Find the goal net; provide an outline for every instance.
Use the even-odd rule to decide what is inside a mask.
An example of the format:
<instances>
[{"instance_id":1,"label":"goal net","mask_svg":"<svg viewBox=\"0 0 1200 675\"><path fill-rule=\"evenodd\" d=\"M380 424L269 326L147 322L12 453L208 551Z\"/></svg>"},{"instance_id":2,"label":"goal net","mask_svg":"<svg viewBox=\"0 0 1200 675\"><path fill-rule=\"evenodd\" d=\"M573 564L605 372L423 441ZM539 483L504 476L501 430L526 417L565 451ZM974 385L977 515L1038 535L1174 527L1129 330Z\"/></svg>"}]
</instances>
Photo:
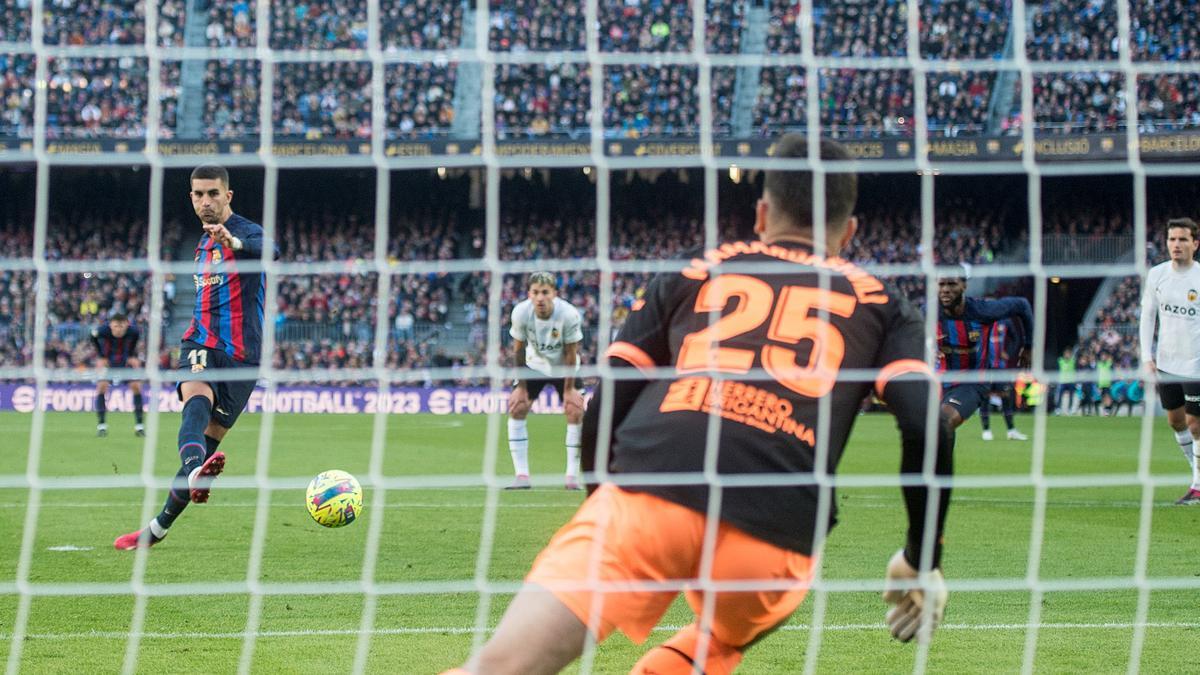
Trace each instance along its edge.
<instances>
[{"instance_id":1,"label":"goal net","mask_svg":"<svg viewBox=\"0 0 1200 675\"><path fill-rule=\"evenodd\" d=\"M897 476L898 436L878 401L867 400L840 469L802 477L819 487L821 515L840 510L801 610L745 658L746 672L869 669L1185 669L1198 576L1187 552L1196 518L1170 505L1188 483L1152 388L1140 378L1137 330L1141 278L1163 258L1167 218L1196 217L1199 71L1190 2L1112 2L692 0L478 1L337 0L234 3L16 0L3 4L0 62L0 430L6 431L0 461L0 539L0 624L9 674L55 668L61 661L135 670L285 670L332 662L347 670L432 672L457 666L487 640L537 552L583 499L563 489L563 402L547 389L530 419L533 491L512 493L505 411L514 368L509 318L531 272L550 272L584 318L582 379L590 394L621 373L597 364L654 274L678 272L689 254L751 233L764 170L783 168L860 174L859 232L842 252L923 309L934 366L939 273L970 263L969 295L1027 297L1034 308L1031 367L980 371L997 392L1016 387L1016 426L1008 427L998 398L983 435L972 418L959 431L956 477ZM230 168L235 210L260 223L281 254L238 263L239 271L265 274L262 362L255 370L207 369L202 379L257 381L248 410L223 445L231 461L208 506L189 508L165 544L124 556L108 541L155 516L176 469L178 343L192 310L196 222L184 198L191 168L207 162ZM901 481L954 489L945 551L951 614L931 643L903 649L888 643L880 595L887 558L903 541ZM326 532L304 518L301 492L314 474L333 467L355 473L367 492L362 523ZM89 330L122 313L144 332L139 365L97 370ZM789 130L841 140L855 160L773 159L773 142ZM579 672L625 671L645 649L616 639L584 649ZM144 382L145 439L121 427L136 403L130 382ZM109 437L94 437L96 381L108 381ZM658 643L693 618L677 604L649 640ZM715 467L719 416L695 435ZM724 588L703 574L668 588ZM878 372L845 373L841 377L873 383ZM719 490L728 483L713 470L701 478ZM816 188L812 213L824 213L824 191ZM817 439L831 417L823 402Z\"/></svg>"}]
</instances>

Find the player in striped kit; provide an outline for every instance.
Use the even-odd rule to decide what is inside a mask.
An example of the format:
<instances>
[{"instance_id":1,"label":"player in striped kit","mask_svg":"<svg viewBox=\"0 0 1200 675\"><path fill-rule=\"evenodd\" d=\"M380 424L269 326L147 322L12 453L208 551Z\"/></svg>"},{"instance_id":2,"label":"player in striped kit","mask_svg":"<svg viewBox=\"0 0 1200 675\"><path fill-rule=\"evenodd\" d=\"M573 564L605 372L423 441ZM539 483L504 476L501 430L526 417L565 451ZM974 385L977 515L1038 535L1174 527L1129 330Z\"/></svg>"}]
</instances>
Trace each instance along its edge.
<instances>
[{"instance_id":1,"label":"player in striped kit","mask_svg":"<svg viewBox=\"0 0 1200 675\"><path fill-rule=\"evenodd\" d=\"M937 327L938 360L939 370L944 373L942 409L951 429L956 429L986 402L991 385L980 381L972 381L964 377L970 374L982 372L988 368L992 328L995 323L1004 319L1018 319L1023 342L1016 361L1018 368L1028 367L1033 321L1032 308L1026 299L1019 297L1005 297L991 300L965 297L965 292L971 266L963 264L961 273L941 277L938 281L939 311ZM960 381L951 380L956 372L963 374L964 379Z\"/></svg>"},{"instance_id":2,"label":"player in striped kit","mask_svg":"<svg viewBox=\"0 0 1200 675\"><path fill-rule=\"evenodd\" d=\"M152 546L164 538L172 524L189 502L206 503L213 479L223 471L225 455L216 449L244 408L254 388L260 355L264 305L265 274L261 272L242 272L238 263L259 260L266 245L260 225L232 212L230 205L233 195L225 168L207 164L192 171L190 197L204 230L195 250L196 273L193 277L197 291L192 322L183 335L179 366L182 370L177 392L183 406L178 442L181 465L161 513L145 527L117 538L113 547L124 550ZM224 369L253 369L238 379L189 379L211 368ZM270 247L277 258L278 248Z\"/></svg>"},{"instance_id":3,"label":"player in striped kit","mask_svg":"<svg viewBox=\"0 0 1200 675\"><path fill-rule=\"evenodd\" d=\"M1019 330L1013 320L1005 319L995 323L990 334L989 357L987 368L991 370L1005 370L1015 361L1020 349L1021 338ZM995 393L1000 400L1002 412L1007 429L1007 439L1024 441L1029 439L1015 427L1014 417L1015 407L1013 382L1008 381L992 381L990 385L989 395ZM990 426L990 395L980 407L980 419L983 430L982 435L983 440L990 441L994 439Z\"/></svg>"},{"instance_id":4,"label":"player in striped kit","mask_svg":"<svg viewBox=\"0 0 1200 675\"><path fill-rule=\"evenodd\" d=\"M140 339L140 331L132 325L123 313L115 312L109 318L108 325L92 328L91 340L97 353L96 366L100 373L97 383L95 405L98 418L97 436L103 437L107 435L107 404L106 397L110 382L115 386L120 382L110 380L106 374L107 367L126 368L141 368L141 363L137 356L137 346ZM131 379L129 386L133 396L133 404L135 419L135 435L141 437L145 436L143 421L143 399L141 381Z\"/></svg>"},{"instance_id":5,"label":"player in striped kit","mask_svg":"<svg viewBox=\"0 0 1200 675\"><path fill-rule=\"evenodd\" d=\"M1177 440L1192 469L1192 481L1187 493L1177 501L1177 505L1200 505L1200 434L1200 267L1194 261L1197 244L1197 224L1187 217L1168 220L1166 229L1169 260L1150 269L1143 290L1139 333L1142 364L1149 382L1156 382L1159 396ZM1158 347L1153 350L1156 320L1158 328Z\"/></svg>"},{"instance_id":6,"label":"player in striped kit","mask_svg":"<svg viewBox=\"0 0 1200 675\"><path fill-rule=\"evenodd\" d=\"M528 435L526 419L532 403L547 385L556 388L561 396L567 421L565 486L569 490L579 490L580 444L584 401L573 374L580 364L579 348L583 338L581 315L573 305L557 296L557 279L551 273L537 272L528 278L528 298L516 305L512 311L510 332L513 342L515 364L520 373L514 382L509 402L508 439L516 477L509 489L529 489ZM564 368L571 370L558 376L553 372Z\"/></svg>"}]
</instances>

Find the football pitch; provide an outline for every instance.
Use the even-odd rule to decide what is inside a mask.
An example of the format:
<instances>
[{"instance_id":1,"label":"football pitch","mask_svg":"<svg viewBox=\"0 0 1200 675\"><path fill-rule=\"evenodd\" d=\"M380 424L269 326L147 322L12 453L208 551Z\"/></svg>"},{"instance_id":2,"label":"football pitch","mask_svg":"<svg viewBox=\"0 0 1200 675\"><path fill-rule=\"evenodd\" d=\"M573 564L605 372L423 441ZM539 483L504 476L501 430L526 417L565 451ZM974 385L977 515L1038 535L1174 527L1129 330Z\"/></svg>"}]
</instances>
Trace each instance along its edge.
<instances>
[{"instance_id":1,"label":"football pitch","mask_svg":"<svg viewBox=\"0 0 1200 675\"><path fill-rule=\"evenodd\" d=\"M381 474L398 480L381 505L368 479L374 418L354 415L276 415L267 465L259 475L272 479L259 581L292 585L252 603L246 589L259 494L255 488L216 485L210 504L189 507L165 542L148 552L143 584L209 584L221 592L154 596L145 601L136 671L150 673L232 673L242 659L248 616L258 615L251 669L255 672L345 672L354 664L366 598L355 584L363 578L368 532L373 525L382 531L373 576L382 594L376 596L367 670L380 673L433 673L457 665L469 654L480 610L493 628L511 596L474 593L482 541L492 542L479 581L515 585L545 542L582 501L582 494L561 489L563 417L530 416L532 470L544 480L529 492L490 492L482 486L488 423L486 416L389 416ZM1044 530L1035 486L957 489L948 523L944 568L952 590L945 621L930 647L928 666L933 673L1020 672L1031 636L1036 636L1035 672L1127 673L1142 599L1146 624L1138 669L1148 673L1195 673L1200 642L1200 508L1171 506L1187 487L1186 465L1164 420L1156 419L1149 473L1163 480L1143 514L1143 488L1138 483L1140 418L1050 418L1046 420ZM27 581L41 589L58 588L60 594L35 596L31 603L19 672L120 672L138 607L129 585L137 557L111 548L114 537L143 525L144 487L43 490ZM919 650L888 638L879 593L837 588L880 582L887 559L902 544L905 519L898 487L839 489L840 522L826 545L822 573L833 592L811 594L785 627L749 651L739 673L801 672L814 649L818 672L909 672ZM143 469L143 439L134 438L130 415L111 414L108 438L95 438L92 414L48 413L38 475L61 487L73 476L137 476ZM0 664L8 660L19 602L15 583L29 495L9 482L0 488ZM359 523L327 531L308 519L303 488L313 475L331 467L352 472L365 482L367 503ZM958 475L1027 477L1037 462L1033 442L981 441L974 418L959 433L956 461ZM897 432L886 414L860 416L840 471L841 476L895 475L899 460ZM246 415L226 439L227 477L255 477L262 415ZM25 473L31 416L0 413L0 476ZM616 635L596 650L592 672L625 673L645 648ZM164 480L175 472L178 415L163 414L152 472ZM650 639L659 642L691 618L679 600ZM475 486L426 489L416 477L456 475ZM506 480L512 471L500 421L495 471ZM1142 519L1150 529L1144 569L1138 567ZM74 584L106 584L107 594L90 594ZM489 535L487 504L495 499L494 536ZM1033 594L1026 583L1035 578L1052 589ZM1034 420L1025 415L1018 426L1032 436ZM1072 486L1058 485L1064 476L1088 476ZM1135 583L1143 577L1153 586L1143 597ZM153 514L165 494L154 488ZM812 637L814 620L821 624L819 645Z\"/></svg>"}]
</instances>

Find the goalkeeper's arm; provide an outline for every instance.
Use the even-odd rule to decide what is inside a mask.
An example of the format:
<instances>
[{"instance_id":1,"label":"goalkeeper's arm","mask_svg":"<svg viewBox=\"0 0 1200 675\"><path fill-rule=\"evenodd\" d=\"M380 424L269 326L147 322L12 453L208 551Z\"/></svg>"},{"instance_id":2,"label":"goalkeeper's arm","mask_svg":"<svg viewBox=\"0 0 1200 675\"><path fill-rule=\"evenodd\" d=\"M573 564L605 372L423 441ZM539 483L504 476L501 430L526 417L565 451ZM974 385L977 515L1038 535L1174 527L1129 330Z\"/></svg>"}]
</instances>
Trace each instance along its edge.
<instances>
[{"instance_id":1,"label":"goalkeeper's arm","mask_svg":"<svg viewBox=\"0 0 1200 675\"><path fill-rule=\"evenodd\" d=\"M581 467L589 496L599 485L594 475L599 444L600 422L601 412L607 395L606 388L611 385L612 411L611 423L608 428L606 450L606 463L611 458L612 442L616 430L627 415L647 383L646 379L633 379L616 378L602 380L596 388L594 395L587 407L583 419L582 434L580 451ZM633 371L637 367L618 356L608 356L608 362L611 367L624 373Z\"/></svg>"},{"instance_id":2,"label":"goalkeeper's arm","mask_svg":"<svg viewBox=\"0 0 1200 675\"><path fill-rule=\"evenodd\" d=\"M909 521L905 547L891 559L887 569L888 587L883 598L893 607L888 614L888 625L894 637L907 641L916 635L926 619L931 631L941 619L946 601L946 593L941 571L943 532L950 496L950 488L921 485L903 485L902 489ZM932 431L937 436L930 444L928 416L934 382L927 374L915 373L888 381L881 394L895 416L901 433L903 450L900 473L910 479L923 473L927 448L936 453L933 464L934 474L939 478L952 476L954 433L938 411ZM936 509L930 519L929 509Z\"/></svg>"}]
</instances>

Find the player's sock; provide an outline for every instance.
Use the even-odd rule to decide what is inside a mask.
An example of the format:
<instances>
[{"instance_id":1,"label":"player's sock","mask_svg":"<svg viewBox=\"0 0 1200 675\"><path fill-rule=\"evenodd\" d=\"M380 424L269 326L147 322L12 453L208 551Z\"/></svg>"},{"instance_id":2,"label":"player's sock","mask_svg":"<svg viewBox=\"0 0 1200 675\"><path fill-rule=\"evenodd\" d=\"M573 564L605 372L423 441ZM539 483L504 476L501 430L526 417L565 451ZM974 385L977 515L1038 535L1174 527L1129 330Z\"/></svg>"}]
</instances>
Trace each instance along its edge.
<instances>
[{"instance_id":1,"label":"player's sock","mask_svg":"<svg viewBox=\"0 0 1200 675\"><path fill-rule=\"evenodd\" d=\"M1192 449L1193 458L1192 462L1192 481L1191 488L1195 490L1200 490L1200 442L1193 442Z\"/></svg>"},{"instance_id":2,"label":"player's sock","mask_svg":"<svg viewBox=\"0 0 1200 675\"><path fill-rule=\"evenodd\" d=\"M220 445L221 441L205 434L206 453L204 459L206 460L214 454Z\"/></svg>"},{"instance_id":3,"label":"player's sock","mask_svg":"<svg viewBox=\"0 0 1200 675\"><path fill-rule=\"evenodd\" d=\"M580 452L582 433L582 424L568 424L566 430L566 438L565 442L566 450L566 476L572 478L577 478L579 473L580 461Z\"/></svg>"},{"instance_id":4,"label":"player's sock","mask_svg":"<svg viewBox=\"0 0 1200 675\"><path fill-rule=\"evenodd\" d=\"M182 466L173 480L163 507L158 516L152 521L150 526L155 535L160 537L165 535L166 530L172 526L175 520L182 512L190 502L190 491L188 477L190 470ZM162 534L155 530L155 525L162 530Z\"/></svg>"},{"instance_id":5,"label":"player's sock","mask_svg":"<svg viewBox=\"0 0 1200 675\"><path fill-rule=\"evenodd\" d=\"M528 451L528 435L526 421L508 418L508 439L515 475L529 476Z\"/></svg>"},{"instance_id":6,"label":"player's sock","mask_svg":"<svg viewBox=\"0 0 1200 675\"><path fill-rule=\"evenodd\" d=\"M1002 412L1008 430L1011 431L1015 429L1014 415L1015 413L1015 403L1013 394L1010 390L1008 393L1002 396Z\"/></svg>"},{"instance_id":7,"label":"player's sock","mask_svg":"<svg viewBox=\"0 0 1200 675\"><path fill-rule=\"evenodd\" d=\"M204 431L209 421L211 414L211 404L204 396L194 396L185 403L183 410L183 415L178 438L178 447L182 466L188 472L198 467L205 461L207 454L207 446L205 440Z\"/></svg>"},{"instance_id":8,"label":"player's sock","mask_svg":"<svg viewBox=\"0 0 1200 675\"><path fill-rule=\"evenodd\" d=\"M143 425L143 396L141 392L133 393L133 410L135 418L135 424L139 425Z\"/></svg>"},{"instance_id":9,"label":"player's sock","mask_svg":"<svg viewBox=\"0 0 1200 675\"><path fill-rule=\"evenodd\" d=\"M106 406L106 398L104 394L97 393L95 400L95 407L98 417L98 423L102 425L106 423L106 415L107 411Z\"/></svg>"},{"instance_id":10,"label":"player's sock","mask_svg":"<svg viewBox=\"0 0 1200 675\"><path fill-rule=\"evenodd\" d=\"M711 636L702 663L697 663L700 632L695 622L681 630L666 642L650 650L636 663L630 672L639 675L691 675L695 672L701 672L707 675L726 675L733 672L742 659L742 651L723 643Z\"/></svg>"},{"instance_id":11,"label":"player's sock","mask_svg":"<svg viewBox=\"0 0 1200 675\"><path fill-rule=\"evenodd\" d=\"M1193 460L1194 453L1193 448L1195 442L1189 429L1174 432L1177 440L1187 462L1191 465L1196 464Z\"/></svg>"},{"instance_id":12,"label":"player's sock","mask_svg":"<svg viewBox=\"0 0 1200 675\"><path fill-rule=\"evenodd\" d=\"M985 432L990 430L990 415L986 412L986 408L981 408L979 415L982 428Z\"/></svg>"},{"instance_id":13,"label":"player's sock","mask_svg":"<svg viewBox=\"0 0 1200 675\"><path fill-rule=\"evenodd\" d=\"M156 538L160 539L165 537L168 531L168 528L162 526L159 522L157 518L151 520L148 526L152 535Z\"/></svg>"}]
</instances>

